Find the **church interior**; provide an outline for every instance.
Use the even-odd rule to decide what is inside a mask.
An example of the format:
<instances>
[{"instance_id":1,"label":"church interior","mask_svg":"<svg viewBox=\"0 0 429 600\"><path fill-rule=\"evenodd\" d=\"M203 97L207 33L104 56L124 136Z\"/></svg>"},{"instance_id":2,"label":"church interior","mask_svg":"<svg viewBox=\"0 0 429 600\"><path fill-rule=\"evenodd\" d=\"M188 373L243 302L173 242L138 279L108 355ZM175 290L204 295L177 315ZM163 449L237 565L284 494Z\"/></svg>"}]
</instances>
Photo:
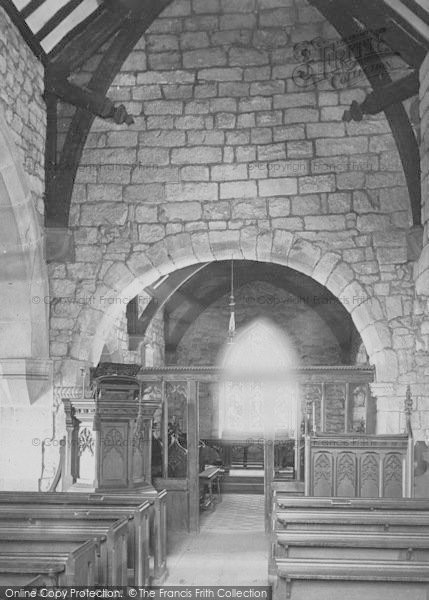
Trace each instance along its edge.
<instances>
[{"instance_id":1,"label":"church interior","mask_svg":"<svg viewBox=\"0 0 429 600\"><path fill-rule=\"evenodd\" d=\"M421 0L0 0L0 586L51 589L79 586L106 589L206 588L207 598L229 597L224 588L249 590L246 597L279 600L428 600L429 584L429 4Z\"/></svg>"}]
</instances>

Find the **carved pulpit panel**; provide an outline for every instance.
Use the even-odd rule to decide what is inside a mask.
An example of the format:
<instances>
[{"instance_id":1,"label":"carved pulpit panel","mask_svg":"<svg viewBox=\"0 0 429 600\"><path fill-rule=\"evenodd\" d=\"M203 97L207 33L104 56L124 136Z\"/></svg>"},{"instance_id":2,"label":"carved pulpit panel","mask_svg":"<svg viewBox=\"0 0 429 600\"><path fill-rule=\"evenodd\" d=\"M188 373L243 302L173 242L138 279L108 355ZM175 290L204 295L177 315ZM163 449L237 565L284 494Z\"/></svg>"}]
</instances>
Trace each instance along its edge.
<instances>
[{"instance_id":1,"label":"carved pulpit panel","mask_svg":"<svg viewBox=\"0 0 429 600\"><path fill-rule=\"evenodd\" d=\"M398 498L402 497L403 474L402 461L402 456L396 453L386 454L384 459L383 480L383 496L386 497Z\"/></svg>"},{"instance_id":2,"label":"carved pulpit panel","mask_svg":"<svg viewBox=\"0 0 429 600\"><path fill-rule=\"evenodd\" d=\"M128 475L127 471L128 461L128 423L122 423L112 424L102 423L100 428L101 438L100 477L100 483L105 487L126 487L128 482Z\"/></svg>"},{"instance_id":3,"label":"carved pulpit panel","mask_svg":"<svg viewBox=\"0 0 429 600\"><path fill-rule=\"evenodd\" d=\"M356 460L354 454L347 452L342 452L337 455L336 460L336 495L344 497L356 497L356 492L355 484L356 482Z\"/></svg>"},{"instance_id":4,"label":"carved pulpit panel","mask_svg":"<svg viewBox=\"0 0 429 600\"><path fill-rule=\"evenodd\" d=\"M314 455L313 468L313 496L332 496L333 480L333 457L331 453L325 452L319 452Z\"/></svg>"},{"instance_id":5,"label":"carved pulpit panel","mask_svg":"<svg viewBox=\"0 0 429 600\"><path fill-rule=\"evenodd\" d=\"M366 498L375 498L379 497L379 471L380 467L379 456L375 453L365 453L361 456L360 463L360 496Z\"/></svg>"}]
</instances>

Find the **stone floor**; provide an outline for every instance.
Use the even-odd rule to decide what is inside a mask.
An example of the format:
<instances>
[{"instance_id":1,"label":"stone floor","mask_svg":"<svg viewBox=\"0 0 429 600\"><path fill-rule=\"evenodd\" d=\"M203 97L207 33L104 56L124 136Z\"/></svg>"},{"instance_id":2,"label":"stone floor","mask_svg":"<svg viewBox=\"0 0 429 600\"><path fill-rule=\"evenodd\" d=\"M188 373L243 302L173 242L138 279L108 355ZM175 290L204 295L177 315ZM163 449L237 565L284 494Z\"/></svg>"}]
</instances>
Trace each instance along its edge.
<instances>
[{"instance_id":1,"label":"stone floor","mask_svg":"<svg viewBox=\"0 0 429 600\"><path fill-rule=\"evenodd\" d=\"M169 536L168 576L165 585L194 585L199 586L222 585L267 585L268 555L268 539L264 531L264 495L226 494L213 512L209 511L201 515L200 534L189 534L179 537L176 533Z\"/></svg>"}]
</instances>

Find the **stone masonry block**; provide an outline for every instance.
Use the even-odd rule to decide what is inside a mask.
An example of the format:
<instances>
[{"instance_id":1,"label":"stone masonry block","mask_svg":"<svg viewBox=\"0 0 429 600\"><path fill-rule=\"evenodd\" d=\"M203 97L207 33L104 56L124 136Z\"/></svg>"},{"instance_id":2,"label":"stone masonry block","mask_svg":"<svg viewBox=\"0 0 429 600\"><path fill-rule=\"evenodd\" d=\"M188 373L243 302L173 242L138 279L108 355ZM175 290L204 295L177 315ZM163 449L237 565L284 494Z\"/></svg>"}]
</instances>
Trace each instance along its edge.
<instances>
[{"instance_id":1,"label":"stone masonry block","mask_svg":"<svg viewBox=\"0 0 429 600\"><path fill-rule=\"evenodd\" d=\"M343 137L345 134L345 128L343 123L334 122L330 123L327 122L323 123L310 123L306 125L307 136L310 138L327 138L331 137L334 138Z\"/></svg>"},{"instance_id":2,"label":"stone masonry block","mask_svg":"<svg viewBox=\"0 0 429 600\"><path fill-rule=\"evenodd\" d=\"M364 136L359 136L355 137L349 137L340 139L336 138L324 138L316 140L316 154L319 156L329 156L346 155L364 153L368 151L368 138Z\"/></svg>"},{"instance_id":3,"label":"stone masonry block","mask_svg":"<svg viewBox=\"0 0 429 600\"><path fill-rule=\"evenodd\" d=\"M269 199L268 203L269 215L271 217L282 217L289 216L290 212L290 199L287 197L277 197Z\"/></svg>"},{"instance_id":4,"label":"stone masonry block","mask_svg":"<svg viewBox=\"0 0 429 600\"><path fill-rule=\"evenodd\" d=\"M197 183L191 182L187 183L167 184L165 188L166 196L166 201L188 201L192 200L203 201L218 200L218 187L216 183Z\"/></svg>"},{"instance_id":5,"label":"stone masonry block","mask_svg":"<svg viewBox=\"0 0 429 600\"><path fill-rule=\"evenodd\" d=\"M212 251L208 235L208 232L199 231L191 233L191 240L192 246L194 253L198 260L202 262L208 261L210 262L214 260L215 258Z\"/></svg>"},{"instance_id":6,"label":"stone masonry block","mask_svg":"<svg viewBox=\"0 0 429 600\"><path fill-rule=\"evenodd\" d=\"M144 115L178 115L182 114L183 110L183 104L181 101L167 100L156 100L152 101L148 101L144 102Z\"/></svg>"},{"instance_id":7,"label":"stone masonry block","mask_svg":"<svg viewBox=\"0 0 429 600\"><path fill-rule=\"evenodd\" d=\"M211 181L225 181L244 180L248 178L247 164L235 164L231 165L223 165L215 166L211 167Z\"/></svg>"},{"instance_id":8,"label":"stone masonry block","mask_svg":"<svg viewBox=\"0 0 429 600\"><path fill-rule=\"evenodd\" d=\"M312 230L326 231L345 230L345 217L342 215L331 215L327 216L322 215L318 216L308 216L304 217L305 229Z\"/></svg>"},{"instance_id":9,"label":"stone masonry block","mask_svg":"<svg viewBox=\"0 0 429 600\"><path fill-rule=\"evenodd\" d=\"M144 243L152 243L160 240L165 237L165 229L163 225L157 224L142 224L138 226L139 240Z\"/></svg>"},{"instance_id":10,"label":"stone masonry block","mask_svg":"<svg viewBox=\"0 0 429 600\"><path fill-rule=\"evenodd\" d=\"M239 102L238 109L240 113L259 111L267 111L271 110L272 106L272 102L271 98L263 96L255 96L248 98L242 98Z\"/></svg>"},{"instance_id":11,"label":"stone masonry block","mask_svg":"<svg viewBox=\"0 0 429 600\"><path fill-rule=\"evenodd\" d=\"M336 253L329 252L323 255L315 267L313 271L313 278L317 281L323 285L325 285L328 279L336 266L341 260L341 255Z\"/></svg>"},{"instance_id":12,"label":"stone masonry block","mask_svg":"<svg viewBox=\"0 0 429 600\"><path fill-rule=\"evenodd\" d=\"M88 203L97 202L121 202L122 198L122 185L106 184L88 184L87 189L87 193L86 200Z\"/></svg>"},{"instance_id":13,"label":"stone masonry block","mask_svg":"<svg viewBox=\"0 0 429 600\"><path fill-rule=\"evenodd\" d=\"M247 14L239 13L235 13L233 14L227 14L220 17L220 26L222 30L226 30L249 29L253 30L256 25L256 15L248 13Z\"/></svg>"},{"instance_id":14,"label":"stone masonry block","mask_svg":"<svg viewBox=\"0 0 429 600\"><path fill-rule=\"evenodd\" d=\"M268 64L268 54L259 50L250 48L234 48L234 47L230 50L229 57L229 64L232 66L242 66L246 67L251 66L256 66Z\"/></svg>"},{"instance_id":15,"label":"stone masonry block","mask_svg":"<svg viewBox=\"0 0 429 600\"><path fill-rule=\"evenodd\" d=\"M256 198L250 201L249 200L235 201L232 206L232 219L244 219L267 218L267 204L265 200L260 198Z\"/></svg>"},{"instance_id":16,"label":"stone masonry block","mask_svg":"<svg viewBox=\"0 0 429 600\"><path fill-rule=\"evenodd\" d=\"M227 201L217 201L219 202L207 203L203 204L203 219L210 220L227 220L231 218L231 203Z\"/></svg>"},{"instance_id":17,"label":"stone masonry block","mask_svg":"<svg viewBox=\"0 0 429 600\"><path fill-rule=\"evenodd\" d=\"M390 225L390 220L387 215L371 214L358 216L357 224L357 228L362 232L368 231L372 231L376 232L383 231L389 229Z\"/></svg>"},{"instance_id":18,"label":"stone masonry block","mask_svg":"<svg viewBox=\"0 0 429 600\"><path fill-rule=\"evenodd\" d=\"M98 226L102 224L109 224L124 225L126 222L128 214L128 207L120 203L111 203L100 202L100 203L82 205L81 216L81 225L94 225Z\"/></svg>"},{"instance_id":19,"label":"stone masonry block","mask_svg":"<svg viewBox=\"0 0 429 600\"><path fill-rule=\"evenodd\" d=\"M186 136L184 132L180 131L153 130L151 131L146 131L141 133L139 137L139 142L141 146L156 147L154 148L163 147L174 147L183 146L186 141Z\"/></svg>"},{"instance_id":20,"label":"stone masonry block","mask_svg":"<svg viewBox=\"0 0 429 600\"><path fill-rule=\"evenodd\" d=\"M332 174L328 175L320 175L304 177L299 177L299 194L307 194L327 192L331 192L335 191L335 176Z\"/></svg>"},{"instance_id":21,"label":"stone masonry block","mask_svg":"<svg viewBox=\"0 0 429 600\"><path fill-rule=\"evenodd\" d=\"M319 113L317 109L307 108L289 108L284 111L284 116L285 124L317 122L319 118Z\"/></svg>"},{"instance_id":22,"label":"stone masonry block","mask_svg":"<svg viewBox=\"0 0 429 600\"><path fill-rule=\"evenodd\" d=\"M210 243L214 256L219 259L225 258L225 254L233 255L237 258L241 258L241 250L239 245L240 233L239 231L229 230L223 231L209 231L209 237Z\"/></svg>"},{"instance_id":23,"label":"stone masonry block","mask_svg":"<svg viewBox=\"0 0 429 600\"><path fill-rule=\"evenodd\" d=\"M273 258L279 258L283 261L286 261L290 248L291 248L294 237L293 233L289 231L278 229L273 230L273 235L272 250Z\"/></svg>"},{"instance_id":24,"label":"stone masonry block","mask_svg":"<svg viewBox=\"0 0 429 600\"><path fill-rule=\"evenodd\" d=\"M334 295L338 296L342 293L346 286L352 282L354 278L354 274L352 269L346 264L341 262L336 265L328 278L326 282L326 286Z\"/></svg>"},{"instance_id":25,"label":"stone masonry block","mask_svg":"<svg viewBox=\"0 0 429 600\"><path fill-rule=\"evenodd\" d=\"M212 48L208 49L202 49L187 51L183 53L183 64L185 68L206 68L223 66L227 64L227 56L225 51L220 48Z\"/></svg>"},{"instance_id":26,"label":"stone masonry block","mask_svg":"<svg viewBox=\"0 0 429 600\"><path fill-rule=\"evenodd\" d=\"M221 162L222 158L222 149L214 147L205 147L201 146L199 147L176 149L172 149L172 164L204 164Z\"/></svg>"},{"instance_id":27,"label":"stone masonry block","mask_svg":"<svg viewBox=\"0 0 429 600\"><path fill-rule=\"evenodd\" d=\"M301 93L291 93L281 94L275 95L273 101L275 109L279 108L283 109L301 107L309 107L313 108L317 106L317 98L315 92L305 92Z\"/></svg>"},{"instance_id":28,"label":"stone masonry block","mask_svg":"<svg viewBox=\"0 0 429 600\"><path fill-rule=\"evenodd\" d=\"M210 172L208 167L200 165L202 166L192 166L182 167L180 170L180 179L184 181L193 181L200 182L208 180Z\"/></svg>"},{"instance_id":29,"label":"stone masonry block","mask_svg":"<svg viewBox=\"0 0 429 600\"><path fill-rule=\"evenodd\" d=\"M292 195L297 193L297 182L296 178L278 178L274 179L258 180L258 187L260 196L285 196Z\"/></svg>"},{"instance_id":30,"label":"stone masonry block","mask_svg":"<svg viewBox=\"0 0 429 600\"><path fill-rule=\"evenodd\" d=\"M197 202L182 202L180 203L173 203L162 205L160 208L160 220L169 222L180 221L192 221L201 219L202 211L201 204Z\"/></svg>"},{"instance_id":31,"label":"stone masonry block","mask_svg":"<svg viewBox=\"0 0 429 600\"><path fill-rule=\"evenodd\" d=\"M233 198L252 198L257 196L257 189L255 181L233 181L235 182L220 183L220 199Z\"/></svg>"},{"instance_id":32,"label":"stone masonry block","mask_svg":"<svg viewBox=\"0 0 429 600\"><path fill-rule=\"evenodd\" d=\"M300 216L307 215L313 215L320 214L321 210L321 204L320 197L317 195L300 196L302 195L291 198L291 211L292 215Z\"/></svg>"},{"instance_id":33,"label":"stone masonry block","mask_svg":"<svg viewBox=\"0 0 429 600\"><path fill-rule=\"evenodd\" d=\"M158 211L156 205L140 205L136 207L135 216L135 221L139 223L153 223L157 221L158 217Z\"/></svg>"},{"instance_id":34,"label":"stone masonry block","mask_svg":"<svg viewBox=\"0 0 429 600\"><path fill-rule=\"evenodd\" d=\"M301 238L297 238L293 243L288 254L288 264L292 267L298 268L301 272L305 272L307 274L311 274L319 260L321 255L321 250L314 244Z\"/></svg>"},{"instance_id":35,"label":"stone masonry block","mask_svg":"<svg viewBox=\"0 0 429 600\"><path fill-rule=\"evenodd\" d=\"M233 67L235 68L215 68L201 69L198 73L198 78L199 80L211 82L216 81L222 82L229 81L241 81L243 76L243 72L241 68Z\"/></svg>"},{"instance_id":36,"label":"stone masonry block","mask_svg":"<svg viewBox=\"0 0 429 600\"><path fill-rule=\"evenodd\" d=\"M138 157L139 164L143 166L154 165L164 165L164 166L169 164L169 153L168 149L160 148L146 148L139 150Z\"/></svg>"}]
</instances>

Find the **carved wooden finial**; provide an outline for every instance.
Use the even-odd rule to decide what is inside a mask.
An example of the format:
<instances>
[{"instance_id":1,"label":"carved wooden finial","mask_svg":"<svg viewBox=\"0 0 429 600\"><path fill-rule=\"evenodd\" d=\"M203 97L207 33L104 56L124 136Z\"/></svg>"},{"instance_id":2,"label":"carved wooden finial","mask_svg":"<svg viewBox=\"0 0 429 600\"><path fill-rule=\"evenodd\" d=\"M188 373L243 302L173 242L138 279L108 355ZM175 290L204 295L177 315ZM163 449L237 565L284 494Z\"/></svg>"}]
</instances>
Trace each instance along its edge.
<instances>
[{"instance_id":1,"label":"carved wooden finial","mask_svg":"<svg viewBox=\"0 0 429 600\"><path fill-rule=\"evenodd\" d=\"M411 393L411 389L410 385L407 385L405 403L405 412L406 414L411 415L413 408L413 399Z\"/></svg>"},{"instance_id":2,"label":"carved wooden finial","mask_svg":"<svg viewBox=\"0 0 429 600\"><path fill-rule=\"evenodd\" d=\"M411 420L411 416L413 409L413 399L411 393L411 389L410 385L407 385L406 394L404 405L404 409L406 420L406 430L410 436L411 434L412 436Z\"/></svg>"}]
</instances>

